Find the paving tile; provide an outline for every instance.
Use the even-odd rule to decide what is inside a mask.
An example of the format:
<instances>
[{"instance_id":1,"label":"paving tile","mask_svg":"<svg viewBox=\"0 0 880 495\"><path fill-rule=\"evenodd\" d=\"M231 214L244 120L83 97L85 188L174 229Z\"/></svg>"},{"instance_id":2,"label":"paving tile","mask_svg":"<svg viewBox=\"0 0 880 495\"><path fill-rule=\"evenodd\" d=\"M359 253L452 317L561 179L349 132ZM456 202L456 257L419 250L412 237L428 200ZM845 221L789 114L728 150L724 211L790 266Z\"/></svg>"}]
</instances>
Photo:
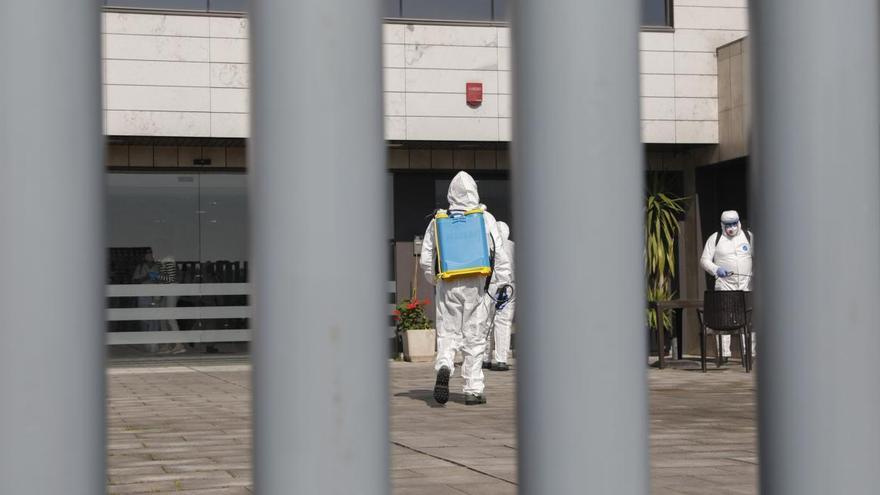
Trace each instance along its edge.
<instances>
[{"instance_id":1,"label":"paving tile","mask_svg":"<svg viewBox=\"0 0 880 495\"><path fill-rule=\"evenodd\" d=\"M452 487L457 489L466 494L471 495L515 495L517 492L517 486L509 483L501 482L495 482L493 483L483 483L463 485L452 485Z\"/></svg>"},{"instance_id":2,"label":"paving tile","mask_svg":"<svg viewBox=\"0 0 880 495\"><path fill-rule=\"evenodd\" d=\"M252 493L250 367L243 362L217 360L209 364L182 359L162 364L114 364L108 371L108 494L242 495ZM394 495L487 495L516 493L517 445L515 416L515 372L486 372L488 404L477 407L464 407L459 374L452 379L452 402L439 408L430 397L434 374L430 363L389 363L391 440L390 477ZM757 439L754 377L732 367L706 374L677 370L649 370L651 483L654 495L744 495L757 493Z\"/></svg>"},{"instance_id":3,"label":"paving tile","mask_svg":"<svg viewBox=\"0 0 880 495\"><path fill-rule=\"evenodd\" d=\"M161 482L143 483L121 484L112 482L108 484L108 495L129 495L149 493L152 494L168 494L177 492L179 487L178 485L171 481L165 481Z\"/></svg>"},{"instance_id":4,"label":"paving tile","mask_svg":"<svg viewBox=\"0 0 880 495\"><path fill-rule=\"evenodd\" d=\"M433 485L431 486L417 486L399 487L394 490L394 495L462 495L464 492L450 486L444 485Z\"/></svg>"}]
</instances>

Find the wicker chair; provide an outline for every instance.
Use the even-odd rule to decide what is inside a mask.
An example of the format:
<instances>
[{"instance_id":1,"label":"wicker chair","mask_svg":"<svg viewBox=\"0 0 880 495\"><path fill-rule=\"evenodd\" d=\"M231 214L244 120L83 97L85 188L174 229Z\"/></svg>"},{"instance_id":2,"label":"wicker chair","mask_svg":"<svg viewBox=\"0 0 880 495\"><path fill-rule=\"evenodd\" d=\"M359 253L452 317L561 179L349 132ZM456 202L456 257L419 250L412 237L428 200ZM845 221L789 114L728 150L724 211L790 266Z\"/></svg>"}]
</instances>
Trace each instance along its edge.
<instances>
[{"instance_id":1,"label":"wicker chair","mask_svg":"<svg viewBox=\"0 0 880 495\"><path fill-rule=\"evenodd\" d=\"M704 305L702 310L697 310L701 329L700 341L701 345L701 365L703 373L707 371L707 340L710 335L716 336L717 341L716 364L720 368L722 354L721 335L725 334L738 335L743 366L747 372L751 372L752 364L751 348L752 332L752 309L750 303L750 293L743 291L706 291L704 295Z\"/></svg>"}]
</instances>

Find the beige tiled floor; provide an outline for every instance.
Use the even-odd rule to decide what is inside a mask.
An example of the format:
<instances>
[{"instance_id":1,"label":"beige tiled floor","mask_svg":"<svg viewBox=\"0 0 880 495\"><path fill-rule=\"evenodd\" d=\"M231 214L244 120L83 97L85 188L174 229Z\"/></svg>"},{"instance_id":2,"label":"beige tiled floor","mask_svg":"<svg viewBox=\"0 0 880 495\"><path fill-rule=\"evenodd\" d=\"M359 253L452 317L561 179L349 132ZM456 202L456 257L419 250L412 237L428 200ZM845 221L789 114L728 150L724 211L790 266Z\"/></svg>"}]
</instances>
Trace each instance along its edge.
<instances>
[{"instance_id":1,"label":"beige tiled floor","mask_svg":"<svg viewBox=\"0 0 880 495\"><path fill-rule=\"evenodd\" d=\"M159 363L117 363L108 370L108 494L206 494L229 495L251 493L250 368L244 359L231 358L203 361L193 360ZM429 364L390 363L391 405L391 476L395 495L436 494L516 494L516 443L513 393L515 372L488 372L487 406L466 407L460 394L453 393L448 406L439 408L431 398L433 373ZM648 370L651 393L651 454L653 494L756 494L757 459L753 377L732 366L731 370L704 373L675 370ZM454 377L451 390L459 390L459 377Z\"/></svg>"}]
</instances>

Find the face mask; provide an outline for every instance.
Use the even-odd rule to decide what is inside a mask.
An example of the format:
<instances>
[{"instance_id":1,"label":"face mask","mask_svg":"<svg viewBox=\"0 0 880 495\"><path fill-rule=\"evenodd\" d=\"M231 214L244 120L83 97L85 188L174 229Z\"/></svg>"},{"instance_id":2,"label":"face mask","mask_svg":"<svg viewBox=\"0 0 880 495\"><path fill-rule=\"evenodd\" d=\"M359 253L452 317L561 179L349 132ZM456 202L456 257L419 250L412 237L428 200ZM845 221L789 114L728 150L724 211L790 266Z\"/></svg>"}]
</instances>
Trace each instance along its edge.
<instances>
[{"instance_id":1,"label":"face mask","mask_svg":"<svg viewBox=\"0 0 880 495\"><path fill-rule=\"evenodd\" d=\"M733 237L738 234L739 230L739 225L738 221L733 223L726 223L722 224L725 234L729 237Z\"/></svg>"}]
</instances>

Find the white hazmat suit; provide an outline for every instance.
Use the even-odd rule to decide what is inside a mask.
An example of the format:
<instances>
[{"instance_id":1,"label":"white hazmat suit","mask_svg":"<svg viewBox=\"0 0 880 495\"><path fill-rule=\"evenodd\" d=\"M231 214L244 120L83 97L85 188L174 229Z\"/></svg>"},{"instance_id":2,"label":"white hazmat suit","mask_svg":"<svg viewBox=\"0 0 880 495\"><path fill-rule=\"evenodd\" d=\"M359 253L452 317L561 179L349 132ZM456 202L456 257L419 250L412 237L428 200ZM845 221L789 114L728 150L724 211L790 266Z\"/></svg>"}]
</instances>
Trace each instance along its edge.
<instances>
[{"instance_id":1,"label":"white hazmat suit","mask_svg":"<svg viewBox=\"0 0 880 495\"><path fill-rule=\"evenodd\" d=\"M701 265L704 270L716 278L714 290L721 291L739 290L746 291L752 291L752 268L753 238L751 233L747 234L743 231L737 211L730 210L722 213L721 220L721 231L710 236L706 242L701 258ZM730 335L722 335L722 356L727 357L731 356L730 345ZM755 338L752 342L754 351Z\"/></svg>"},{"instance_id":2,"label":"white hazmat suit","mask_svg":"<svg viewBox=\"0 0 880 495\"><path fill-rule=\"evenodd\" d=\"M434 220L431 220L423 238L420 265L425 277L436 289L437 355L434 368L438 372L445 366L451 373L454 369L454 357L457 350L462 350L463 360L461 373L464 380L464 394L482 395L484 384L482 368L482 357L486 350L486 337L483 326L487 318L487 306L484 302L486 278L482 276L469 276L443 280L437 280L435 269L436 255L435 251ZM452 179L448 192L449 210L466 211L480 207L478 189L474 180L468 173L461 171ZM508 283L510 279L510 262L504 250L496 248L494 255L493 283ZM489 248L499 244L500 235L497 230L495 218L487 211L483 215Z\"/></svg>"},{"instance_id":3,"label":"white hazmat suit","mask_svg":"<svg viewBox=\"0 0 880 495\"><path fill-rule=\"evenodd\" d=\"M490 336L489 351L484 359L486 363L493 358L496 364L506 364L508 360L508 355L510 348L511 329L515 311L515 300L510 301L498 312L495 308L495 301L487 297L488 313L487 325L491 330L486 333ZM509 239L510 228L505 222L499 221L497 225L502 242L502 247L511 263L510 284L515 286L515 268L514 259L515 243ZM493 283L489 293L494 296L498 283Z\"/></svg>"}]
</instances>

